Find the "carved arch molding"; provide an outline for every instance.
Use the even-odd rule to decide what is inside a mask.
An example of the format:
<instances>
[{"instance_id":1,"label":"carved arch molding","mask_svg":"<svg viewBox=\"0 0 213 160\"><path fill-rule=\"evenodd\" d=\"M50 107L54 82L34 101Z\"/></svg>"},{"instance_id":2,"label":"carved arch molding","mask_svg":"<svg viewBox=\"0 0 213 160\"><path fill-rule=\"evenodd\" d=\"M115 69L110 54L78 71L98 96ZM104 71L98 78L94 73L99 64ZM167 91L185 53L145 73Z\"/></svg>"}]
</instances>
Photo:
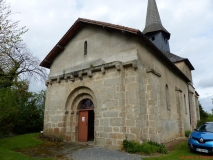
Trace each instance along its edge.
<instances>
[{"instance_id":1,"label":"carved arch molding","mask_svg":"<svg viewBox=\"0 0 213 160\"><path fill-rule=\"evenodd\" d=\"M73 114L73 112L77 112L79 103L83 100L86 99L90 99L94 104L95 107L96 105L96 100L95 96L93 92L90 88L86 87L78 87L72 91L68 97L67 100L65 107L65 109L68 115L69 113Z\"/></svg>"},{"instance_id":2,"label":"carved arch molding","mask_svg":"<svg viewBox=\"0 0 213 160\"><path fill-rule=\"evenodd\" d=\"M95 96L93 92L90 88L86 87L82 86L84 87L78 87L71 92L67 99L65 107L65 132L66 140L69 141L77 141L78 139L78 116L79 114L78 109L80 103L81 105L82 100L88 99L92 101L95 107L94 106L94 111L96 107L96 100Z\"/></svg>"}]
</instances>

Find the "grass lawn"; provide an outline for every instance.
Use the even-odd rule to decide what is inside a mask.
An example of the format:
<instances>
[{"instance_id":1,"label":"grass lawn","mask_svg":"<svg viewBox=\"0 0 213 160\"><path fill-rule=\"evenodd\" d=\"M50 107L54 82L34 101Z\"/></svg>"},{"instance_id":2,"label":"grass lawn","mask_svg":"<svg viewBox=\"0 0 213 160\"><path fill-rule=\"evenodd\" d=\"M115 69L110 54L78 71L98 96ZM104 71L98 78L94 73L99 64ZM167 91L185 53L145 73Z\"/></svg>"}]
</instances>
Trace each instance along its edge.
<instances>
[{"instance_id":1,"label":"grass lawn","mask_svg":"<svg viewBox=\"0 0 213 160\"><path fill-rule=\"evenodd\" d=\"M35 137L38 136L38 133L34 133L32 134L28 134L17 136L16 136L9 138L0 139L0 160L36 160L33 158L28 156L14 151L14 150L24 148L34 147L38 145L43 143L44 142L40 140Z\"/></svg>"},{"instance_id":2,"label":"grass lawn","mask_svg":"<svg viewBox=\"0 0 213 160\"><path fill-rule=\"evenodd\" d=\"M199 153L195 153L190 151L187 145L187 142L183 142L177 146L173 151L165 155L159 156L160 157L146 158L142 158L145 160L182 160L180 159L185 160L192 159L192 160L196 159L194 160L212 159L213 159L213 155Z\"/></svg>"}]
</instances>

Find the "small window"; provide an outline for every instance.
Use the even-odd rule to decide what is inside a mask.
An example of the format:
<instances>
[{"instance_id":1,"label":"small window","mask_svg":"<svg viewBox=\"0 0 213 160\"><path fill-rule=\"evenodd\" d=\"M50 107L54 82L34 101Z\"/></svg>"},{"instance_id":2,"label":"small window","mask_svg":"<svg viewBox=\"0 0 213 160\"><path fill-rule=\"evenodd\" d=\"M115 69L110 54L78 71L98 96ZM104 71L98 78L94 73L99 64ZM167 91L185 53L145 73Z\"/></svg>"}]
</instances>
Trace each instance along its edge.
<instances>
[{"instance_id":1,"label":"small window","mask_svg":"<svg viewBox=\"0 0 213 160\"><path fill-rule=\"evenodd\" d=\"M85 41L84 44L84 55L87 55L87 41Z\"/></svg>"},{"instance_id":2,"label":"small window","mask_svg":"<svg viewBox=\"0 0 213 160\"><path fill-rule=\"evenodd\" d=\"M166 97L166 102L167 110L170 110L169 97L169 91L167 83L165 87Z\"/></svg>"},{"instance_id":3,"label":"small window","mask_svg":"<svg viewBox=\"0 0 213 160\"><path fill-rule=\"evenodd\" d=\"M152 38L152 41L156 40L155 39L154 35Z\"/></svg>"},{"instance_id":4,"label":"small window","mask_svg":"<svg viewBox=\"0 0 213 160\"><path fill-rule=\"evenodd\" d=\"M185 93L184 95L184 100L185 110L185 114L187 114L187 109L186 100Z\"/></svg>"}]
</instances>

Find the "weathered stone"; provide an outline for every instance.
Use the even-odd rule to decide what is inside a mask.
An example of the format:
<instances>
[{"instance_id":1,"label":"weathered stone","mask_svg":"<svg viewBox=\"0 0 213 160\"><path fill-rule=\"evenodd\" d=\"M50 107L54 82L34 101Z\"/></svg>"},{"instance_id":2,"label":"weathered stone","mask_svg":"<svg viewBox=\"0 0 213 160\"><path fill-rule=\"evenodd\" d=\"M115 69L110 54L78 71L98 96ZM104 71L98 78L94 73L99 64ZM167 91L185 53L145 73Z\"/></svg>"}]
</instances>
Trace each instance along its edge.
<instances>
[{"instance_id":1,"label":"weathered stone","mask_svg":"<svg viewBox=\"0 0 213 160\"><path fill-rule=\"evenodd\" d=\"M59 120L59 116L52 116L51 119L51 121L57 122Z\"/></svg>"},{"instance_id":2,"label":"weathered stone","mask_svg":"<svg viewBox=\"0 0 213 160\"><path fill-rule=\"evenodd\" d=\"M131 83L126 85L126 90L138 90L139 88L138 83Z\"/></svg>"},{"instance_id":3,"label":"weathered stone","mask_svg":"<svg viewBox=\"0 0 213 160\"><path fill-rule=\"evenodd\" d=\"M102 98L103 103L104 103L113 99L113 95L107 94L109 95L103 95Z\"/></svg>"},{"instance_id":4,"label":"weathered stone","mask_svg":"<svg viewBox=\"0 0 213 160\"><path fill-rule=\"evenodd\" d=\"M107 87L107 93L110 94L114 94L116 92L116 88L114 87Z\"/></svg>"},{"instance_id":5,"label":"weathered stone","mask_svg":"<svg viewBox=\"0 0 213 160\"><path fill-rule=\"evenodd\" d=\"M111 118L110 121L110 126L122 126L124 122L123 118Z\"/></svg>"},{"instance_id":6,"label":"weathered stone","mask_svg":"<svg viewBox=\"0 0 213 160\"><path fill-rule=\"evenodd\" d=\"M130 91L126 91L126 97L136 97L137 93L136 95L136 91L132 90Z\"/></svg>"},{"instance_id":7,"label":"weathered stone","mask_svg":"<svg viewBox=\"0 0 213 160\"><path fill-rule=\"evenodd\" d=\"M110 133L109 136L110 138L117 139L123 139L123 134L119 133Z\"/></svg>"},{"instance_id":8,"label":"weathered stone","mask_svg":"<svg viewBox=\"0 0 213 160\"><path fill-rule=\"evenodd\" d=\"M130 76L137 75L137 72L133 70L130 70L126 72L126 77Z\"/></svg>"},{"instance_id":9,"label":"weathered stone","mask_svg":"<svg viewBox=\"0 0 213 160\"><path fill-rule=\"evenodd\" d=\"M134 119L130 120L126 120L127 126L135 126L136 124Z\"/></svg>"},{"instance_id":10,"label":"weathered stone","mask_svg":"<svg viewBox=\"0 0 213 160\"><path fill-rule=\"evenodd\" d=\"M113 79L108 79L104 81L104 85L107 86L112 86L121 85L122 84L122 80L119 78L111 78Z\"/></svg>"},{"instance_id":11,"label":"weathered stone","mask_svg":"<svg viewBox=\"0 0 213 160\"><path fill-rule=\"evenodd\" d=\"M109 126L109 120L107 119L101 119L100 122L100 126Z\"/></svg>"},{"instance_id":12,"label":"weathered stone","mask_svg":"<svg viewBox=\"0 0 213 160\"><path fill-rule=\"evenodd\" d=\"M65 127L65 123L58 123L58 127Z\"/></svg>"},{"instance_id":13,"label":"weathered stone","mask_svg":"<svg viewBox=\"0 0 213 160\"><path fill-rule=\"evenodd\" d=\"M103 117L118 117L118 111L108 111L103 113Z\"/></svg>"},{"instance_id":14,"label":"weathered stone","mask_svg":"<svg viewBox=\"0 0 213 160\"><path fill-rule=\"evenodd\" d=\"M54 133L57 134L59 133L59 128L54 128Z\"/></svg>"},{"instance_id":15,"label":"weathered stone","mask_svg":"<svg viewBox=\"0 0 213 160\"><path fill-rule=\"evenodd\" d=\"M117 100L119 101L119 106L124 107L125 107L125 101L126 100L122 99Z\"/></svg>"},{"instance_id":16,"label":"weathered stone","mask_svg":"<svg viewBox=\"0 0 213 160\"><path fill-rule=\"evenodd\" d=\"M96 144L102 146L106 145L105 144L105 139L103 138L96 138Z\"/></svg>"},{"instance_id":17,"label":"weathered stone","mask_svg":"<svg viewBox=\"0 0 213 160\"><path fill-rule=\"evenodd\" d=\"M105 132L101 132L100 135L101 138L108 138L109 137L109 133Z\"/></svg>"},{"instance_id":18,"label":"weathered stone","mask_svg":"<svg viewBox=\"0 0 213 160\"><path fill-rule=\"evenodd\" d=\"M142 131L143 134L148 134L149 132L149 128L143 128Z\"/></svg>"},{"instance_id":19,"label":"weathered stone","mask_svg":"<svg viewBox=\"0 0 213 160\"><path fill-rule=\"evenodd\" d=\"M141 129L137 127L131 127L130 130L131 133L137 135L141 133Z\"/></svg>"},{"instance_id":20,"label":"weathered stone","mask_svg":"<svg viewBox=\"0 0 213 160\"><path fill-rule=\"evenodd\" d=\"M124 93L123 92L119 93L115 93L114 91L114 99L124 99Z\"/></svg>"},{"instance_id":21,"label":"weathered stone","mask_svg":"<svg viewBox=\"0 0 213 160\"><path fill-rule=\"evenodd\" d=\"M118 100L110 100L105 102L106 107L114 107L118 106Z\"/></svg>"},{"instance_id":22,"label":"weathered stone","mask_svg":"<svg viewBox=\"0 0 213 160\"><path fill-rule=\"evenodd\" d=\"M119 127L113 127L113 132L119 132Z\"/></svg>"},{"instance_id":23,"label":"weathered stone","mask_svg":"<svg viewBox=\"0 0 213 160\"><path fill-rule=\"evenodd\" d=\"M125 84L132 83L136 82L136 77L135 76L133 77L126 77L125 80Z\"/></svg>"},{"instance_id":24,"label":"weathered stone","mask_svg":"<svg viewBox=\"0 0 213 160\"><path fill-rule=\"evenodd\" d=\"M112 127L104 127L104 132L112 132Z\"/></svg>"},{"instance_id":25,"label":"weathered stone","mask_svg":"<svg viewBox=\"0 0 213 160\"><path fill-rule=\"evenodd\" d=\"M108 145L112 145L112 139L106 139L106 144Z\"/></svg>"}]
</instances>

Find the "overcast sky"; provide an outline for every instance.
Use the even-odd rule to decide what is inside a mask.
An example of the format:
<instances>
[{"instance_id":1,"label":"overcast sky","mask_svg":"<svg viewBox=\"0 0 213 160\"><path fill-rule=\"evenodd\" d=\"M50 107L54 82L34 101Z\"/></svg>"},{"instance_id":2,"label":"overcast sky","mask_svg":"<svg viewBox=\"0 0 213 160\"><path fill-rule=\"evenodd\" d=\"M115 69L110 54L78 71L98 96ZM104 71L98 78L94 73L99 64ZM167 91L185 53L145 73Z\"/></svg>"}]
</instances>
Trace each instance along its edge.
<instances>
[{"instance_id":1,"label":"overcast sky","mask_svg":"<svg viewBox=\"0 0 213 160\"><path fill-rule=\"evenodd\" d=\"M146 13L148 0L109 0L105 1L101 0L6 0L10 3L12 12L19 12L10 18L14 20L20 20L20 26L26 26L29 30L23 37L24 41L35 56L42 60L77 19L79 17L111 23L133 28L143 31L145 24ZM213 0L156 0L163 25L171 34L170 43L170 51L179 56L189 59L195 69L192 73L194 86L200 95L200 101L203 107L206 111L211 112L213 105L211 99L213 95L213 71L212 67L213 61ZM45 86L39 83L31 84L30 91L38 91L45 88Z\"/></svg>"}]
</instances>

